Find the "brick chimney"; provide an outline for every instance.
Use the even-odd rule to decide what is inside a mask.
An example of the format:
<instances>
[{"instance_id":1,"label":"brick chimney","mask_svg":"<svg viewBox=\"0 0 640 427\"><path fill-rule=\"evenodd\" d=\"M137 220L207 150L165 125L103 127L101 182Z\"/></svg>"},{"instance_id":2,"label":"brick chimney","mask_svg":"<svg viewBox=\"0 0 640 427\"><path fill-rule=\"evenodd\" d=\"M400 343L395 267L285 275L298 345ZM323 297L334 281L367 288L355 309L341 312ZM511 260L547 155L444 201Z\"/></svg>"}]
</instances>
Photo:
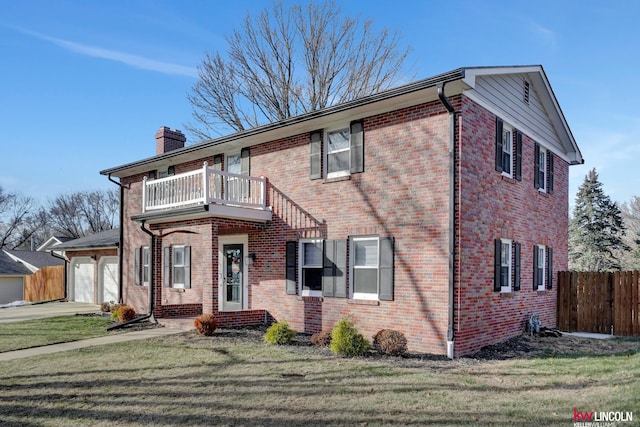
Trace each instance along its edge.
<instances>
[{"instance_id":1,"label":"brick chimney","mask_svg":"<svg viewBox=\"0 0 640 427\"><path fill-rule=\"evenodd\" d=\"M169 127L163 126L155 133L156 143L156 154L158 155L184 147L186 140L185 135L179 130L171 130Z\"/></svg>"}]
</instances>

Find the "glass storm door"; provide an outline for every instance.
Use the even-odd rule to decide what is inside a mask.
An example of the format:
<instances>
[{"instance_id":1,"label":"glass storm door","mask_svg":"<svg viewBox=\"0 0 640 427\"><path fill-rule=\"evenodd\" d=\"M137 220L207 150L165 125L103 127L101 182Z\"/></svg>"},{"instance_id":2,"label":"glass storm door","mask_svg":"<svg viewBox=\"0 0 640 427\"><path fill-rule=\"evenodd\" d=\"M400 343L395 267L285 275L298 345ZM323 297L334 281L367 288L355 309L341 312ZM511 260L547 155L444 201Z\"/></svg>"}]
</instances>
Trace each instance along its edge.
<instances>
[{"instance_id":1,"label":"glass storm door","mask_svg":"<svg viewBox=\"0 0 640 427\"><path fill-rule=\"evenodd\" d=\"M227 311L242 310L243 282L243 244L225 244L223 247L223 273L224 277L223 282L223 310Z\"/></svg>"}]
</instances>

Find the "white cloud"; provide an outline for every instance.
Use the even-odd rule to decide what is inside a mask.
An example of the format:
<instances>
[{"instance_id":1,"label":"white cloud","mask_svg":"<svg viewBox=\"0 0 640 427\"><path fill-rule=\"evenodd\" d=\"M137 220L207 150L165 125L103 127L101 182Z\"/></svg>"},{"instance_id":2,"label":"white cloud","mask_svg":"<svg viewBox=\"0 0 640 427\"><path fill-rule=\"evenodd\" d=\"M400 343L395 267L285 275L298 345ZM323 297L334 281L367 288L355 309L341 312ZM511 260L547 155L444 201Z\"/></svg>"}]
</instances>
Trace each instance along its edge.
<instances>
[{"instance_id":1,"label":"white cloud","mask_svg":"<svg viewBox=\"0 0 640 427\"><path fill-rule=\"evenodd\" d=\"M74 42L45 35L35 32L23 30L17 30L48 42L52 43L69 51L88 56L105 59L125 64L132 67L166 74L181 75L192 77L197 77L197 71L195 68L151 59L140 56L118 51L106 49Z\"/></svg>"},{"instance_id":2,"label":"white cloud","mask_svg":"<svg viewBox=\"0 0 640 427\"><path fill-rule=\"evenodd\" d=\"M536 23L532 22L529 27L534 36L535 36L542 42L546 45L553 47L557 46L556 45L557 37L556 32L548 28Z\"/></svg>"}]
</instances>

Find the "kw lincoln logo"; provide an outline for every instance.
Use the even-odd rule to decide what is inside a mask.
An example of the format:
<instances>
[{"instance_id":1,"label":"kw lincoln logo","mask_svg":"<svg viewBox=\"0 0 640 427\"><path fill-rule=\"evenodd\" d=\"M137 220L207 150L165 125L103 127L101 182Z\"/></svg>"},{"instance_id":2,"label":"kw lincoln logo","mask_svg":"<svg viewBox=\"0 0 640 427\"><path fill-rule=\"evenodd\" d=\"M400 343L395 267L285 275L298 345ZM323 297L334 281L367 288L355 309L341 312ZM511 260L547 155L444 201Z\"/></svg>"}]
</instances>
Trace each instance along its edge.
<instances>
[{"instance_id":1,"label":"kw lincoln logo","mask_svg":"<svg viewBox=\"0 0 640 427\"><path fill-rule=\"evenodd\" d=\"M623 423L629 423L633 422L633 412L592 411L580 411L574 407L573 416L574 427L612 427L620 425Z\"/></svg>"}]
</instances>

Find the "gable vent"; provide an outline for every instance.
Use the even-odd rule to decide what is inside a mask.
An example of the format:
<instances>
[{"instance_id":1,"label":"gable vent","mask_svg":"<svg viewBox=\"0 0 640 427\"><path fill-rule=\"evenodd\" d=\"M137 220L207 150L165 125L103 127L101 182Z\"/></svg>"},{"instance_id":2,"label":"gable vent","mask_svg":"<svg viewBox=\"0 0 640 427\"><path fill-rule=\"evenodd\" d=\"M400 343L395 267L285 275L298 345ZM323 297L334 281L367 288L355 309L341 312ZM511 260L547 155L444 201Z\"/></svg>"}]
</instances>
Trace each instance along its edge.
<instances>
[{"instance_id":1,"label":"gable vent","mask_svg":"<svg viewBox=\"0 0 640 427\"><path fill-rule=\"evenodd\" d=\"M524 80L523 81L523 101L527 104L529 104L530 90L530 85L528 81Z\"/></svg>"}]
</instances>

